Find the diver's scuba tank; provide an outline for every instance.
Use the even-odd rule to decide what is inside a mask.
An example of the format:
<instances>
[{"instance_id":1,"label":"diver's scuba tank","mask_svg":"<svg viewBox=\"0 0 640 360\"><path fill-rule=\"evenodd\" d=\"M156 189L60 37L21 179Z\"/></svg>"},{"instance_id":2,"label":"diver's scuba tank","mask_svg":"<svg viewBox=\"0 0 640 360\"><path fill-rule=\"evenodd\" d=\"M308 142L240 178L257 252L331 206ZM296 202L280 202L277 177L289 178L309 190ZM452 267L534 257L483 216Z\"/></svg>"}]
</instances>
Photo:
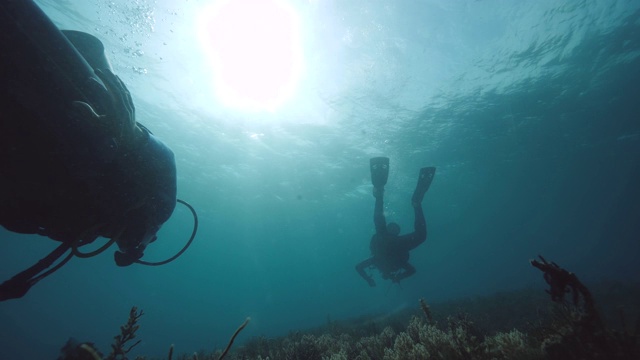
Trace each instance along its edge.
<instances>
[{"instance_id":1,"label":"diver's scuba tank","mask_svg":"<svg viewBox=\"0 0 640 360\"><path fill-rule=\"evenodd\" d=\"M24 106L35 110L45 118L57 113L74 101L84 101L100 111L102 106L104 93L97 91L96 86L102 84L101 80L95 75L94 68L109 67L104 52L104 48L99 40L91 35L77 32L68 32L66 37L32 0L1 0L0 5L0 78L3 92L7 92Z\"/></svg>"}]
</instances>

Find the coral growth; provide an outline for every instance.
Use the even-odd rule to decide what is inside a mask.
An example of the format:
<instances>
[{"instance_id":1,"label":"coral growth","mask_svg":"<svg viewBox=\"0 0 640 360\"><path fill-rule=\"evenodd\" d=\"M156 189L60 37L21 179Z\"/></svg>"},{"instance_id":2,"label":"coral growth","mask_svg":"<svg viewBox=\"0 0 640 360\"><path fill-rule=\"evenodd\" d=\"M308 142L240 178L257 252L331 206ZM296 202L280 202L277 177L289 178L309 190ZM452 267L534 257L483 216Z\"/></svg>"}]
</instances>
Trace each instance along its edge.
<instances>
[{"instance_id":1,"label":"coral growth","mask_svg":"<svg viewBox=\"0 0 640 360\"><path fill-rule=\"evenodd\" d=\"M83 343L79 343L76 339L70 338L65 344L61 350L61 353L57 360L102 360L102 356L93 343L87 342Z\"/></svg>"},{"instance_id":2,"label":"coral growth","mask_svg":"<svg viewBox=\"0 0 640 360\"><path fill-rule=\"evenodd\" d=\"M576 275L562 268L554 262L548 262L540 255L540 261L532 259L531 264L543 272L545 281L550 285L549 293L553 302L558 304L555 310L552 323L548 328L548 336L544 338L541 346L549 359L640 359L639 329L637 327L632 333L626 329L619 331L610 329L605 325L596 309L595 302L588 288L580 281ZM569 293L573 294L571 303L564 300L564 296Z\"/></svg>"},{"instance_id":3,"label":"coral growth","mask_svg":"<svg viewBox=\"0 0 640 360\"><path fill-rule=\"evenodd\" d=\"M127 344L136 337L136 332L139 328L138 321L140 317L144 314L142 310L138 311L136 307L132 307L126 324L120 327L120 334L114 337L115 342L111 346L112 350L105 360L127 360L126 354L130 352L132 348L139 344L141 340L139 340L127 347Z\"/></svg>"},{"instance_id":4,"label":"coral growth","mask_svg":"<svg viewBox=\"0 0 640 360\"><path fill-rule=\"evenodd\" d=\"M369 360L450 359L533 359L542 358L541 351L533 345L526 335L516 330L509 333L501 333L482 339L468 318L461 316L449 319L446 328L441 328L437 324L426 323L417 316L412 318L405 331L396 333L391 327L387 327L379 334L358 339L346 334L324 334L317 336L309 334L293 334L281 340L276 340L266 344L262 340L259 344L250 342L234 354L234 359L275 359L296 360L300 359L335 360L341 359Z\"/></svg>"},{"instance_id":5,"label":"coral growth","mask_svg":"<svg viewBox=\"0 0 640 360\"><path fill-rule=\"evenodd\" d=\"M130 311L128 320L126 324L120 327L120 334L114 337L114 343L111 345L112 351L104 360L128 360L126 356L134 347L140 343L140 340L131 345L127 346L128 343L136 337L136 332L139 328L138 321L143 314L142 310L138 312L137 307L132 307ZM61 350L58 360L103 360L102 355L92 343L88 342L80 343L71 337Z\"/></svg>"},{"instance_id":6,"label":"coral growth","mask_svg":"<svg viewBox=\"0 0 640 360\"><path fill-rule=\"evenodd\" d=\"M608 329L596 308L593 296L576 275L541 257L541 261L532 261L532 265L545 273L544 278L551 287L547 292L553 301L553 306L549 311L543 306L541 297L526 291L512 294L497 294L487 300L468 300L448 305L448 311L463 308L471 309L481 320L483 326L478 326L467 313L459 311L458 315L443 317L433 311L424 299L420 299L420 310L424 316L414 316L402 330L387 325L380 333L374 330L378 327L360 323L357 330L331 323L324 333L312 332L305 334L296 333L280 339L259 338L250 341L230 356L234 359L286 359L350 360L471 359L486 360L527 359L640 359L639 328L631 332L623 320L623 331ZM571 294L570 301L564 301L567 294ZM362 335L372 330L375 334Z\"/></svg>"},{"instance_id":7,"label":"coral growth","mask_svg":"<svg viewBox=\"0 0 640 360\"><path fill-rule=\"evenodd\" d=\"M422 298L419 302L419 306L407 313L400 313L395 316L339 322L329 320L325 327L304 332L299 331L280 338L258 337L250 340L235 351L229 350L239 332L247 325L249 318L235 331L225 350L177 356L177 360L220 360L224 358L246 360L408 360L424 359L445 360L489 360L584 359L623 360L640 359L640 322L630 331L624 314L620 312L621 328L615 330L606 326L604 320L613 318L598 311L592 294L576 275L541 257L530 263L544 273L544 278L550 286L552 305L540 290L497 294L490 297L469 299L431 306ZM137 342L130 346L125 345L135 338L135 332L138 328L137 321L142 314L135 307L130 311L129 322L121 328L121 334L115 338L112 353L108 359L123 360ZM101 360L99 353L90 343L79 344L70 341L62 351L68 355L59 360ZM637 317L640 294L636 284L633 291L609 286L602 294L624 293ZM172 360L174 347L170 347L168 360Z\"/></svg>"},{"instance_id":8,"label":"coral growth","mask_svg":"<svg viewBox=\"0 0 640 360\"><path fill-rule=\"evenodd\" d=\"M131 345L127 345L136 337L136 332L139 328L138 321L140 317L144 314L142 310L138 311L136 306L131 308L128 320L126 324L120 327L120 334L114 337L115 342L111 345L112 351L104 360L128 360L127 355L133 348L141 342L140 339ZM81 344L71 337L62 348L58 360L103 360L102 356L92 343L86 342ZM222 352L218 352L208 355L202 355L202 360L223 360L231 348L237 335L246 327L250 320L248 317L237 329L232 336L226 347ZM195 353L190 356L183 355L179 356L179 360L184 360L188 359L199 360L199 354ZM169 348L168 360L172 360L174 349L173 343ZM147 357L137 356L135 360L145 360Z\"/></svg>"}]
</instances>

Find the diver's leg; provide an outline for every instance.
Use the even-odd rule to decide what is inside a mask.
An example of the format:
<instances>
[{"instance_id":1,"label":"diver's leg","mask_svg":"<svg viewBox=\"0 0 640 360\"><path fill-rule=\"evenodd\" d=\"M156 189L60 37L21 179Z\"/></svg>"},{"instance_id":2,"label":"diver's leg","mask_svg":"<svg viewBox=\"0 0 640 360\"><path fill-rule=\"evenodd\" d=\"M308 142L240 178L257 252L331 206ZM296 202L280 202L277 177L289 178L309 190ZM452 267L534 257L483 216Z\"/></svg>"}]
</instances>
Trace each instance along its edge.
<instances>
[{"instance_id":1,"label":"diver's leg","mask_svg":"<svg viewBox=\"0 0 640 360\"><path fill-rule=\"evenodd\" d=\"M383 202L383 197L384 189L381 187L374 187L374 195L375 199L374 212L374 222L376 230L376 233L380 234L386 232L386 220L384 215Z\"/></svg>"},{"instance_id":2,"label":"diver's leg","mask_svg":"<svg viewBox=\"0 0 640 360\"><path fill-rule=\"evenodd\" d=\"M399 237L398 241L401 245L404 251L409 251L415 248L424 242L425 242L427 235L427 230L426 223L422 207L419 203L417 206L414 206L414 213L415 217L414 224L414 232L409 234L403 235Z\"/></svg>"},{"instance_id":3,"label":"diver's leg","mask_svg":"<svg viewBox=\"0 0 640 360\"><path fill-rule=\"evenodd\" d=\"M386 232L386 220L383 211L383 201L384 187L387 182L389 170L389 158L385 157L376 157L370 159L370 164L371 180L373 187L373 194L376 199L374 210L374 222L377 234Z\"/></svg>"},{"instance_id":4,"label":"diver's leg","mask_svg":"<svg viewBox=\"0 0 640 360\"><path fill-rule=\"evenodd\" d=\"M403 248L408 251L414 249L426 240L427 234L426 223L421 203L427 190L428 190L435 174L435 167L427 167L420 169L419 174L418 181L411 200L414 211L414 232L410 234L401 237L400 241L403 243Z\"/></svg>"}]
</instances>

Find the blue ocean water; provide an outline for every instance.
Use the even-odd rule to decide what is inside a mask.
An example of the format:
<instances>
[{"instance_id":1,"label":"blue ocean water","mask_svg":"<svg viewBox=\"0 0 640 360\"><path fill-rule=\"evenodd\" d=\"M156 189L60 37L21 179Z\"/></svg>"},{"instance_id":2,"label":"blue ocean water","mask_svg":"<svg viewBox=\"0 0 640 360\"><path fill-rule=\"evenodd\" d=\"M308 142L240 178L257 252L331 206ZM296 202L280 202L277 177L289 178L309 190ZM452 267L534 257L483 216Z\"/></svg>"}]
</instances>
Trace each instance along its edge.
<instances>
[{"instance_id":1,"label":"blue ocean water","mask_svg":"<svg viewBox=\"0 0 640 360\"><path fill-rule=\"evenodd\" d=\"M640 77L640 2L632 0L601 1L364 1L291 1L300 18L304 71L295 101L274 112L243 112L225 108L210 98L210 71L191 24L208 1L102 1L42 0L37 2L59 27L90 32L104 41L112 66L133 93L138 119L171 147L177 157L179 196L197 209L201 226L192 247L176 261L160 267L116 267L109 252L90 259L75 259L35 287L22 299L0 303L0 344L3 359L54 358L69 336L95 342L105 353L132 305L144 310L134 355L164 355L172 343L178 353L223 347L232 332L249 315L252 321L237 341L260 335L275 336L336 320L368 314L385 315L417 304L418 297L435 301L545 285L540 273L527 262L539 253L576 273L585 283L607 280L640 281ZM394 287L377 276L378 287L372 289L355 273L354 265L369 255L369 240L374 231L368 159L375 156L390 156L391 170L386 192L385 215L409 231L413 222L410 200L419 167L437 166L437 174L424 202L428 228L428 240L410 254L417 273ZM0 279L5 280L47 254L56 244L42 237L13 234L2 229ZM185 207L179 207L144 256L151 261L169 257L181 248L191 232L192 220Z\"/></svg>"}]
</instances>

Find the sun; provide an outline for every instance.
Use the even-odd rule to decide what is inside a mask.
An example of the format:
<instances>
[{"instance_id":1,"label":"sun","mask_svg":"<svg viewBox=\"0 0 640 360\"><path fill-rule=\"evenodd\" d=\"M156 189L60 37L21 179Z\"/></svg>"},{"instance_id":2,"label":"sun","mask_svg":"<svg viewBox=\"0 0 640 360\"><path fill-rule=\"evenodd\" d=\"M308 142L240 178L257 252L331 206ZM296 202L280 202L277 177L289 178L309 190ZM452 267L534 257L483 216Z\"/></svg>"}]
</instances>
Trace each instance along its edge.
<instances>
[{"instance_id":1,"label":"sun","mask_svg":"<svg viewBox=\"0 0 640 360\"><path fill-rule=\"evenodd\" d=\"M208 57L207 62L212 68L214 89L217 99L226 106L253 111L274 111L291 98L299 81L302 64L299 21L295 10L282 0L220 0L205 8L199 19L199 32L200 40Z\"/></svg>"}]
</instances>

